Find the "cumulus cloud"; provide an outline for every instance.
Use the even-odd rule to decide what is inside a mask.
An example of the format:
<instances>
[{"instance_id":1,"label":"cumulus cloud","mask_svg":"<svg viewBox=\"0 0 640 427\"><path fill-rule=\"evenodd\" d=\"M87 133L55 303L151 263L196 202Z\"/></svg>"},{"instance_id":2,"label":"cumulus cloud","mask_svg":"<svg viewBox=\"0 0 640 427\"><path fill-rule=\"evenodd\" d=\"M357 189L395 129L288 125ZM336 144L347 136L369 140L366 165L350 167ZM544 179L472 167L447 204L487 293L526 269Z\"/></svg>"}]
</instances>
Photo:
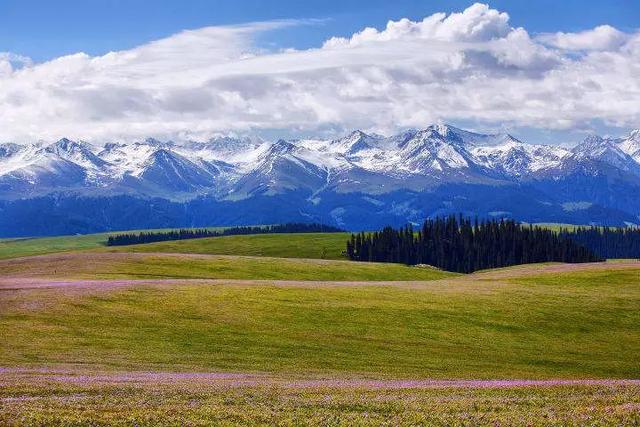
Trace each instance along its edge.
<instances>
[{"instance_id":1,"label":"cumulus cloud","mask_svg":"<svg viewBox=\"0 0 640 427\"><path fill-rule=\"evenodd\" d=\"M333 47L356 46L371 42L378 42L401 39L437 40L451 42L469 42L486 41L506 36L512 30L508 24L509 16L505 13L501 13L496 10L491 9L485 4L476 3L461 13L453 13L448 16L444 13L437 13L425 18L420 22L414 22L406 18L398 21L389 21L385 30L382 31L369 27L355 34L350 38L332 38L325 43L324 47Z\"/></svg>"},{"instance_id":2,"label":"cumulus cloud","mask_svg":"<svg viewBox=\"0 0 640 427\"><path fill-rule=\"evenodd\" d=\"M300 23L291 20L226 27L210 27L184 32L132 49L94 57L79 53L36 65L15 55L0 54L0 140L56 139L63 136L93 140L134 139L150 136L175 139L202 138L224 132L253 133L277 129L293 133L360 128L384 132L406 127L418 127L441 120L464 120L482 124L497 123L544 128L568 128L599 120L618 126L639 126L640 114L640 36L599 28L582 33L532 36L523 28L511 28L507 14L478 3L459 13L437 13L417 22L406 19L389 22L383 30L367 28L347 38L331 38L318 49L267 51L257 48L254 41L260 33Z\"/></svg>"},{"instance_id":3,"label":"cumulus cloud","mask_svg":"<svg viewBox=\"0 0 640 427\"><path fill-rule=\"evenodd\" d=\"M624 33L609 25L601 25L593 29L576 33L568 33L560 32L553 34L545 34L538 36L539 40L547 44L561 49L570 50L599 50L603 51L610 50L614 50L620 47L629 39L629 35Z\"/></svg>"},{"instance_id":4,"label":"cumulus cloud","mask_svg":"<svg viewBox=\"0 0 640 427\"><path fill-rule=\"evenodd\" d=\"M28 57L20 55L15 54L10 52L0 52L0 76L9 74L17 67L21 67L31 65L32 61Z\"/></svg>"}]
</instances>

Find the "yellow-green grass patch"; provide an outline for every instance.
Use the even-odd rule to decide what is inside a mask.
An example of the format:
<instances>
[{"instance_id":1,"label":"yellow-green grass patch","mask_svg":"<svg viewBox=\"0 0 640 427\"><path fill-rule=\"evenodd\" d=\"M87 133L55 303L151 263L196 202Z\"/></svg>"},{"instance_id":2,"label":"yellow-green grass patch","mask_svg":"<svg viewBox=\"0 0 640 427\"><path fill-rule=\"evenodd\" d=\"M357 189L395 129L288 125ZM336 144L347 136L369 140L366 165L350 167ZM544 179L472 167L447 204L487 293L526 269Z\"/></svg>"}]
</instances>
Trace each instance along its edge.
<instances>
[{"instance_id":1,"label":"yellow-green grass patch","mask_svg":"<svg viewBox=\"0 0 640 427\"><path fill-rule=\"evenodd\" d=\"M268 372L291 375L356 375L403 378L531 379L536 378L639 378L640 366L640 269L629 268L617 270L571 271L537 276L496 278L479 275L461 276L420 284L389 286L369 285L347 286L295 286L224 284L185 284L139 285L97 293L67 292L65 288L1 291L0 334L3 338L0 366L40 366L77 365L93 368L131 370Z\"/></svg>"}]
</instances>

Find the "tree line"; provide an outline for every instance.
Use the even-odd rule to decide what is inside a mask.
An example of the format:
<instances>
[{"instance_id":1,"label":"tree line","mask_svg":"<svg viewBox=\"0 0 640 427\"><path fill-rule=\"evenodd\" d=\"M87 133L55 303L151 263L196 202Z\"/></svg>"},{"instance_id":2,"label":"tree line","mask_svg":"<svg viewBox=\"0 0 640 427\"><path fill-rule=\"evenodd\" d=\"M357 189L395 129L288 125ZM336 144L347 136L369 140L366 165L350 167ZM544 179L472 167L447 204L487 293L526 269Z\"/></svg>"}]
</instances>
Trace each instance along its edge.
<instances>
[{"instance_id":1,"label":"tree line","mask_svg":"<svg viewBox=\"0 0 640 427\"><path fill-rule=\"evenodd\" d=\"M387 227L379 232L352 234L346 246L346 254L349 259L359 261L401 263L409 265L427 264L449 271L467 273L483 269L497 268L520 264L546 262L563 262L574 263L603 261L602 257L563 234L532 225L524 226L512 220L487 220L480 222L461 217L450 216L446 217L426 220L421 228L416 231L411 225L398 229Z\"/></svg>"},{"instance_id":2,"label":"tree line","mask_svg":"<svg viewBox=\"0 0 640 427\"><path fill-rule=\"evenodd\" d=\"M601 257L609 259L624 258L640 258L640 228L621 228L599 227L591 226L593 227L579 227L571 231L567 229L561 229L560 235L588 248Z\"/></svg>"},{"instance_id":3,"label":"tree line","mask_svg":"<svg viewBox=\"0 0 640 427\"><path fill-rule=\"evenodd\" d=\"M287 233L328 233L341 232L345 231L335 227L314 223L287 223L287 224L260 226L243 226L227 228L219 230L201 229L183 229L167 231L130 233L119 234L107 237L107 246L122 246L166 241L192 239L233 235L264 234Z\"/></svg>"}]
</instances>

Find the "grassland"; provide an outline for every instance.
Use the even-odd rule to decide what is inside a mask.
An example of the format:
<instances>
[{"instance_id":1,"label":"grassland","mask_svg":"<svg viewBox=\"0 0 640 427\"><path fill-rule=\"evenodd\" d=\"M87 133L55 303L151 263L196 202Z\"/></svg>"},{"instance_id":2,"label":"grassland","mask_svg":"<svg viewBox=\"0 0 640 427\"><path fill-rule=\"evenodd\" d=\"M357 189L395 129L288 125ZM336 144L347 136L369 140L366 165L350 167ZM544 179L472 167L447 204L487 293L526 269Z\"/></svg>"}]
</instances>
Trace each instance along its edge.
<instances>
[{"instance_id":1,"label":"grassland","mask_svg":"<svg viewBox=\"0 0 640 427\"><path fill-rule=\"evenodd\" d=\"M272 257L291 258L322 259L344 260L342 253L345 249L350 233L311 233L307 234L273 234L228 236L187 240L162 242L140 245L113 247L104 250L111 252L139 252L186 253Z\"/></svg>"},{"instance_id":2,"label":"grassland","mask_svg":"<svg viewBox=\"0 0 640 427\"><path fill-rule=\"evenodd\" d=\"M0 259L8 259L36 255L98 248L104 245L109 234L97 234L73 236L46 237L44 238L27 238L5 239L0 240Z\"/></svg>"},{"instance_id":3,"label":"grassland","mask_svg":"<svg viewBox=\"0 0 640 427\"><path fill-rule=\"evenodd\" d=\"M533 223L532 225L546 229L558 232L558 231L563 230L573 231L579 227L590 227L587 225L580 225L564 223Z\"/></svg>"},{"instance_id":4,"label":"grassland","mask_svg":"<svg viewBox=\"0 0 640 427\"><path fill-rule=\"evenodd\" d=\"M39 375L34 377L22 376L7 378L0 392L0 425L70 426L166 426L253 425L264 426L377 426L383 425L488 426L610 426L638 425L640 421L640 387L619 385L492 388L449 388L405 389L358 387L301 387L284 384L273 384L266 380L262 386L235 384L231 381L213 382L191 378L183 380L140 382L134 380L120 381L103 378L100 382L85 378L66 381L63 375Z\"/></svg>"},{"instance_id":5,"label":"grassland","mask_svg":"<svg viewBox=\"0 0 640 427\"><path fill-rule=\"evenodd\" d=\"M303 259L299 256L338 258L344 235L259 235L203 239L100 250L100 238L84 236L72 244L34 243L32 251L62 250L66 253L0 260L0 425L460 425L638 425L640 421L640 383L614 380L640 378L640 262L632 261L586 265L553 264L515 267L460 276L432 269L337 260ZM545 384L529 385L519 380L543 380ZM469 384L447 383L448 379L469 380ZM14 258L15 247L3 253Z\"/></svg>"},{"instance_id":6,"label":"grassland","mask_svg":"<svg viewBox=\"0 0 640 427\"><path fill-rule=\"evenodd\" d=\"M397 264L357 263L346 261L290 259L282 258L221 256L144 253L139 254L117 253L110 254L94 253L70 253L0 261L0 269L5 277L41 277L65 279L244 279L342 281L432 280L456 276L456 274L431 268L411 267Z\"/></svg>"},{"instance_id":7,"label":"grassland","mask_svg":"<svg viewBox=\"0 0 640 427\"><path fill-rule=\"evenodd\" d=\"M0 332L6 346L0 357L0 366L20 365L45 366L77 364L124 370L239 371L439 378L637 378L640 374L640 267L617 265L614 267L535 275L511 272L511 276L472 275L427 282L380 286L373 284L342 285L338 282L293 282L285 286L268 283L162 283L113 288L105 285L102 292L65 291L58 288L0 292Z\"/></svg>"},{"instance_id":8,"label":"grassland","mask_svg":"<svg viewBox=\"0 0 640 427\"><path fill-rule=\"evenodd\" d=\"M74 235L47 237L25 238L10 238L0 239L0 259L8 259L28 256L75 251L81 251L105 247L108 236L121 233L122 232L111 232L107 233L102 233L82 235ZM215 230L221 230L225 227L209 227L206 229ZM173 229L155 229L143 231L168 231ZM132 232L138 232L141 230L133 230Z\"/></svg>"},{"instance_id":9,"label":"grassland","mask_svg":"<svg viewBox=\"0 0 640 427\"><path fill-rule=\"evenodd\" d=\"M221 237L162 242L148 244L114 247L105 247L108 236L116 233L103 233L87 235L34 238L0 239L0 260L29 256L65 252L93 250L111 252L145 252L168 253L186 253L273 257L344 260L343 253L349 233L276 234L225 236Z\"/></svg>"},{"instance_id":10,"label":"grassland","mask_svg":"<svg viewBox=\"0 0 640 427\"><path fill-rule=\"evenodd\" d=\"M188 253L295 258L341 260L349 233L285 234L234 236L163 242L148 244L106 248L105 244L109 235L119 233L115 232L98 234L36 238L0 239L0 259L73 251L83 251L92 249L100 251L119 252L145 252ZM537 225L557 231L562 227L571 229L578 226L567 224L554 224L546 223ZM211 227L210 229L223 229L223 227Z\"/></svg>"}]
</instances>

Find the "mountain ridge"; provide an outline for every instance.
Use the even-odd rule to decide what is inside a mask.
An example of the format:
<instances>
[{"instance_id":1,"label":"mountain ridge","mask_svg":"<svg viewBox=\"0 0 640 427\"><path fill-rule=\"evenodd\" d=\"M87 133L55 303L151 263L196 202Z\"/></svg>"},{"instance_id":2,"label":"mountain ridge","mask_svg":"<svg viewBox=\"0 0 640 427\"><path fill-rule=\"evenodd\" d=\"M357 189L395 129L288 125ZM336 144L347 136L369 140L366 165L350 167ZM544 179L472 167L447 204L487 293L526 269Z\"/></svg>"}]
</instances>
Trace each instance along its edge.
<instances>
[{"instance_id":1,"label":"mountain ridge","mask_svg":"<svg viewBox=\"0 0 640 427\"><path fill-rule=\"evenodd\" d=\"M601 223L609 211L613 223L640 223L640 201L636 202L630 197L640 196L640 129L620 138L589 137L571 149L523 142L508 134L481 134L438 123L387 137L355 131L341 138L264 141L260 139L221 137L202 142L192 141L183 144L152 139L130 143L113 142L97 145L65 138L50 144L41 142L24 145L0 143L0 201L27 205L31 199L87 197L102 199L125 196L142 200L163 199L173 203L218 203L239 202L261 211L256 205L259 199L267 208L276 198L291 206L294 216L328 217L327 222L353 227L350 211L366 217L367 213L406 222L457 209L483 216L510 216L522 210L513 203L517 191L531 196L531 212L547 212L542 219L571 216L586 222ZM443 195L441 206L432 206L422 198L426 194ZM487 187L483 200L460 188ZM336 202L350 195L355 199L340 205ZM501 191L512 195L510 199L497 194ZM459 188L447 194L444 188ZM281 221L290 220L283 211ZM245 214L238 213L239 222Z\"/></svg>"}]
</instances>

